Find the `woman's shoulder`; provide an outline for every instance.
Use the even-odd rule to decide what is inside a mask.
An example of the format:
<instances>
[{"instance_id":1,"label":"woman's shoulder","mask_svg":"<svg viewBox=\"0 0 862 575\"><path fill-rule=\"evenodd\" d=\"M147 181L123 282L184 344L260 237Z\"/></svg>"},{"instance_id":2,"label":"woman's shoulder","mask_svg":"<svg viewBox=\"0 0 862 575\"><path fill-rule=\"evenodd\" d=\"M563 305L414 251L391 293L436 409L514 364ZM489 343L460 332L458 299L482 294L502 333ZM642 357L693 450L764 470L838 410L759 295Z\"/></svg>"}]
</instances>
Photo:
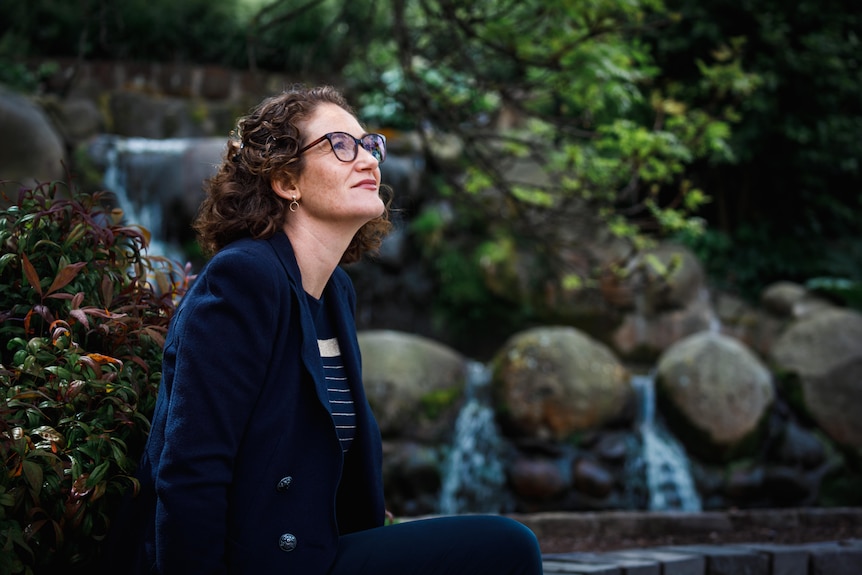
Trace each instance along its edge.
<instances>
[{"instance_id":1,"label":"woman's shoulder","mask_svg":"<svg viewBox=\"0 0 862 575\"><path fill-rule=\"evenodd\" d=\"M248 239L234 241L217 252L205 265L197 276L191 291L196 291L195 287L208 291L224 289L245 290L252 290L262 296L269 290L281 290L289 281L283 267L279 262L279 257L265 240Z\"/></svg>"}]
</instances>

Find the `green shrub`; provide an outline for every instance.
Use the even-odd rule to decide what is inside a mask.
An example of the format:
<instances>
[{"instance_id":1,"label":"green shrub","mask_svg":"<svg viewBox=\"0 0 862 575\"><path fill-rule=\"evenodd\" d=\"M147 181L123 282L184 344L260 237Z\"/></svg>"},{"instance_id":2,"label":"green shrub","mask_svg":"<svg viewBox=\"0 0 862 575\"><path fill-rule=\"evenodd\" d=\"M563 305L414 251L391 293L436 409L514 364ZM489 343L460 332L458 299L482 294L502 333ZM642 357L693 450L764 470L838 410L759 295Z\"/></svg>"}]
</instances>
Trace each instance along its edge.
<instances>
[{"instance_id":1,"label":"green shrub","mask_svg":"<svg viewBox=\"0 0 862 575\"><path fill-rule=\"evenodd\" d=\"M159 383L162 348L169 320L189 280L187 272L161 258L147 255L148 231L122 222L122 211L107 206L103 193L84 194L56 183L21 190L16 201L5 197L7 207L0 211L0 395L0 458L0 573L36 573L82 570L96 558L113 513L123 496L138 489L133 474L145 441Z\"/></svg>"}]
</instances>

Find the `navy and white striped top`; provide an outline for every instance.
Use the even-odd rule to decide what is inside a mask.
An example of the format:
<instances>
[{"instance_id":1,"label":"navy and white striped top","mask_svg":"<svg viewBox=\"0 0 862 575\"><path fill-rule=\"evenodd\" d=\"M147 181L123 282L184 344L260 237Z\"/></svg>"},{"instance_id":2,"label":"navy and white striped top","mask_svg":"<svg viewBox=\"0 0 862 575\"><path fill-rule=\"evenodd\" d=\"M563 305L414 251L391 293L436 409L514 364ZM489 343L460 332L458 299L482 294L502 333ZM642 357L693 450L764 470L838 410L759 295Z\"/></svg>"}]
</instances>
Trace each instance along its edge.
<instances>
[{"instance_id":1,"label":"navy and white striped top","mask_svg":"<svg viewBox=\"0 0 862 575\"><path fill-rule=\"evenodd\" d=\"M347 452L350 447L355 436L356 422L356 416L353 398L337 339L334 335L328 313L322 299L318 300L309 295L307 296L315 322L315 328L317 332L317 340L328 392L332 415L343 452Z\"/></svg>"}]
</instances>

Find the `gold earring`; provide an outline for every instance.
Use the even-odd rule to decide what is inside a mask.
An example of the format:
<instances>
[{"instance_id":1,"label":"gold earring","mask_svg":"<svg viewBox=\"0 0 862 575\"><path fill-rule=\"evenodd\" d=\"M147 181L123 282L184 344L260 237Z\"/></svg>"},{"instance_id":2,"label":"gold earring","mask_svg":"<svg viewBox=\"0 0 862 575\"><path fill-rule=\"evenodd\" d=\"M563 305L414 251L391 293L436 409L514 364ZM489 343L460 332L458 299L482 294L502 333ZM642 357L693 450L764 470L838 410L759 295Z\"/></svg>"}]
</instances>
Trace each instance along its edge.
<instances>
[{"instance_id":1,"label":"gold earring","mask_svg":"<svg viewBox=\"0 0 862 575\"><path fill-rule=\"evenodd\" d=\"M289 205L289 210L292 212L296 212L299 206L299 202L297 201L296 196L293 196L291 201Z\"/></svg>"}]
</instances>

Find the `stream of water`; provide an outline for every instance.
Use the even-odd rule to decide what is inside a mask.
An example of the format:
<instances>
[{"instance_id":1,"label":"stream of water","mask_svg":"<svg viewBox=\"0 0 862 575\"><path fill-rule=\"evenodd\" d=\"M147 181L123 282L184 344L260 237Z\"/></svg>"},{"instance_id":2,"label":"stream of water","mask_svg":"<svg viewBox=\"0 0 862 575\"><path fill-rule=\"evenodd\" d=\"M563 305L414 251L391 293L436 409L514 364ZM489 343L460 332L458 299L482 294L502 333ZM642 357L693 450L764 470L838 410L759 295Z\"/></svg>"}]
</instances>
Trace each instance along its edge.
<instances>
[{"instance_id":1,"label":"stream of water","mask_svg":"<svg viewBox=\"0 0 862 575\"><path fill-rule=\"evenodd\" d=\"M505 472L502 460L503 442L498 431L493 410L487 397L491 374L485 365L472 361L468 366L468 372L465 403L456 421L453 441L444 470L439 507L442 514L472 513L497 513L503 511L507 500L505 485Z\"/></svg>"},{"instance_id":2,"label":"stream of water","mask_svg":"<svg viewBox=\"0 0 862 575\"><path fill-rule=\"evenodd\" d=\"M639 398L641 408L639 426L643 447L643 457L646 471L650 510L674 510L695 512L701 510L701 502L692 477L688 458L683 447L660 423L655 416L655 384L653 375L637 375L633 377L632 384Z\"/></svg>"}]
</instances>

